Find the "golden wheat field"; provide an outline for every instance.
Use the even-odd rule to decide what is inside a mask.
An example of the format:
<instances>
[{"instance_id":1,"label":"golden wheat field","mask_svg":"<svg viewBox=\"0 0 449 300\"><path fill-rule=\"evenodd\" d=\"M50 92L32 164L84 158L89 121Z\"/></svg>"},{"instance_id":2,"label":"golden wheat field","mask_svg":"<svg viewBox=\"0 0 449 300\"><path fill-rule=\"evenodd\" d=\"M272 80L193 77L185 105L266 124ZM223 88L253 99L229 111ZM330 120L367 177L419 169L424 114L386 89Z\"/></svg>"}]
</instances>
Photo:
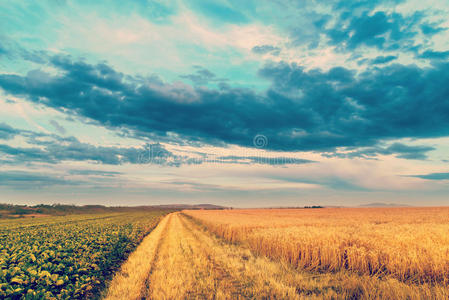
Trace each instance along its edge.
<instances>
[{"instance_id":1,"label":"golden wheat field","mask_svg":"<svg viewBox=\"0 0 449 300\"><path fill-rule=\"evenodd\" d=\"M449 299L448 277L449 247L449 208L384 208L372 209L328 208L322 209L264 209L242 210L194 210L171 213L147 236L121 267L103 294L104 299Z\"/></svg>"},{"instance_id":2,"label":"golden wheat field","mask_svg":"<svg viewBox=\"0 0 449 300\"><path fill-rule=\"evenodd\" d=\"M249 249L254 253L289 265L298 270L311 272L311 274L347 274L360 276L360 289L365 291L363 297L400 298L415 297L425 299L447 299L449 295L448 289L449 277L449 207L435 207L433 208L336 208L314 209L270 209L207 211L188 211L184 213L201 223L211 232L227 241ZM394 296L390 293L400 293ZM357 281L356 277L350 278Z\"/></svg>"}]
</instances>

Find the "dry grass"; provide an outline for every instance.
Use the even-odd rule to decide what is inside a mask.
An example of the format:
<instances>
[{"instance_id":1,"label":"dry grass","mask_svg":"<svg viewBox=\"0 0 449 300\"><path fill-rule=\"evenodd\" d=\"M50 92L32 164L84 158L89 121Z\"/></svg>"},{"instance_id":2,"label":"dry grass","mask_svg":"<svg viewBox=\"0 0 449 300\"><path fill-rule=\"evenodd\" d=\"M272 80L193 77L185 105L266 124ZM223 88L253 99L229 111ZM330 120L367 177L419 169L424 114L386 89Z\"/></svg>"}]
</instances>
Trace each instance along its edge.
<instances>
[{"instance_id":1,"label":"dry grass","mask_svg":"<svg viewBox=\"0 0 449 300\"><path fill-rule=\"evenodd\" d=\"M156 256L158 252L159 242L167 229L167 224L170 220L170 216L166 216L157 226L141 243L135 251L131 254L126 262L122 266L119 272L115 276L111 282L105 298L111 300L115 299L118 300L129 299L127 300L141 299L146 286L146 280L156 259Z\"/></svg>"},{"instance_id":2,"label":"dry grass","mask_svg":"<svg viewBox=\"0 0 449 300\"><path fill-rule=\"evenodd\" d=\"M380 279L372 276L355 274L347 271L326 272L308 271L294 268L283 260L273 260L256 254L244 245L235 245L215 236L196 220L179 213L174 213L165 218L161 223L144 241L130 257L112 283L108 292L108 299L283 299L447 299L449 294L447 287L440 285L432 286L428 284L414 285L389 277ZM223 220L237 221L237 216L223 211L188 212L210 223L224 226ZM269 220L265 219L251 230L248 223L243 227L248 234L263 229L262 224L269 224ZM253 211L240 212L239 216L252 216ZM279 219L279 214L276 219L285 225L288 218ZM239 227L234 223L233 231ZM283 230L289 227L278 227ZM273 222L275 216L270 216Z\"/></svg>"},{"instance_id":3,"label":"dry grass","mask_svg":"<svg viewBox=\"0 0 449 300\"><path fill-rule=\"evenodd\" d=\"M414 284L441 287L446 291L449 279L449 208L441 208L369 208L353 209L347 208L325 209L287 209L206 211L189 211L185 213L201 221L210 231L231 242L245 245L255 252L279 261L283 261L299 269L323 273L330 272L349 271L354 274L373 276L390 279L396 279L410 285Z\"/></svg>"}]
</instances>

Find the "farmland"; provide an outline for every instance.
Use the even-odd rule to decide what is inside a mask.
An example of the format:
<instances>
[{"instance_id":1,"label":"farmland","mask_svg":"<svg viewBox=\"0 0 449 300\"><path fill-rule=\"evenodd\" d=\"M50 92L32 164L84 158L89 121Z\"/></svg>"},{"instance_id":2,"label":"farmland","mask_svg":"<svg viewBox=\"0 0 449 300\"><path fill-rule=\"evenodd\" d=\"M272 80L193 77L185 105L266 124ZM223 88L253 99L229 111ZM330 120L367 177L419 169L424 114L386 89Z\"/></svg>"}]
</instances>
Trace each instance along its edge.
<instances>
[{"instance_id":1,"label":"farmland","mask_svg":"<svg viewBox=\"0 0 449 300\"><path fill-rule=\"evenodd\" d=\"M5 242L1 246L1 298L20 299L73 299L98 298L110 300L133 299L437 299L449 299L449 236L449 208L318 208L308 209L197 210L127 212L0 220L1 236Z\"/></svg>"},{"instance_id":2,"label":"farmland","mask_svg":"<svg viewBox=\"0 0 449 300\"><path fill-rule=\"evenodd\" d=\"M106 294L107 299L230 299L448 299L449 293L444 272L445 258L437 256L448 252L433 252L432 244L441 248L447 243L445 233L436 225L447 226L447 209L422 209L406 211L390 209L309 209L290 210L256 210L190 211L178 212L168 215L129 257L112 281ZM425 258L430 265L422 274L418 268L424 263L424 258L414 265L409 265L414 254L413 250L428 254ZM382 272L368 267L376 254L382 257L377 260L384 265ZM428 231L414 234L401 226L414 226L415 231ZM348 251L340 258L338 250L345 251L344 247L355 248L352 252ZM382 232L376 232L368 225L385 227ZM435 240L433 244L423 238L428 235ZM395 237L387 248L385 239ZM392 224L387 235L387 223ZM295 253L299 253L299 258L291 257ZM409 277L398 275L408 272ZM354 259L360 264L350 264ZM400 239L404 248L399 249ZM364 255L364 250L372 256Z\"/></svg>"},{"instance_id":3,"label":"farmland","mask_svg":"<svg viewBox=\"0 0 449 300\"><path fill-rule=\"evenodd\" d=\"M147 233L151 231L166 212L161 210L156 211L117 213L76 215L19 219L10 219L0 220L0 294L0 298L55 299L89 298L97 295L121 263L135 248Z\"/></svg>"},{"instance_id":4,"label":"farmland","mask_svg":"<svg viewBox=\"0 0 449 300\"><path fill-rule=\"evenodd\" d=\"M404 298L413 296L424 299L445 299L449 297L448 286L449 278L449 208L365 208L361 209L339 208L337 209L281 210L238 210L214 211L188 211L186 214L203 224L208 230L227 241L250 249L253 253L287 264L300 271L306 271L312 274L348 274L356 284L366 294L377 294L381 298Z\"/></svg>"}]
</instances>

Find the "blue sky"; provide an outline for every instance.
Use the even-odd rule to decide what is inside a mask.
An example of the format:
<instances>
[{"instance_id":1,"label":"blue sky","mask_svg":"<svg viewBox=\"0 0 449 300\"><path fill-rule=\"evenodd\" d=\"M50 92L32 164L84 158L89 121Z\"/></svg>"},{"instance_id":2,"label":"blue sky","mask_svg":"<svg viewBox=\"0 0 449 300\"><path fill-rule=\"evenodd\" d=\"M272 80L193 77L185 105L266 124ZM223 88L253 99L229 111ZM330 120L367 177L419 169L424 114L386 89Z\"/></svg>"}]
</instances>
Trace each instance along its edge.
<instances>
[{"instance_id":1,"label":"blue sky","mask_svg":"<svg viewBox=\"0 0 449 300\"><path fill-rule=\"evenodd\" d=\"M240 207L296 205L355 205L373 202L400 203L414 205L446 205L449 188L449 54L449 5L446 1L166 1L20 1L3 1L0 8L0 202L30 204L59 203L123 205L178 203L214 203Z\"/></svg>"}]
</instances>

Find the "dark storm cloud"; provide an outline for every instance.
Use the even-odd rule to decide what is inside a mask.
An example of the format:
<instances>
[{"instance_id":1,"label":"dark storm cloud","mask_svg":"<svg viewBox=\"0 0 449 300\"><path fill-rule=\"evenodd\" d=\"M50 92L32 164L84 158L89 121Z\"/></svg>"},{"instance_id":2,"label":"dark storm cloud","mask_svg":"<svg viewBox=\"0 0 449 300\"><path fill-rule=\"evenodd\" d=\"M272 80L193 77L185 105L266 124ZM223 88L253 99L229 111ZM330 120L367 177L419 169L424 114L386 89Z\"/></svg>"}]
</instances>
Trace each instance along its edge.
<instances>
[{"instance_id":1,"label":"dark storm cloud","mask_svg":"<svg viewBox=\"0 0 449 300\"><path fill-rule=\"evenodd\" d=\"M95 146L87 143L83 143L73 137L62 137L55 135L50 135L23 130L14 129L16 133L26 138L27 142L33 146L29 147L17 147L4 144L0 144L0 154L1 162L6 164L22 164L34 162L39 162L55 164L64 161L88 161L96 163L116 165L126 163L139 163L139 156L144 149L140 148L112 147Z\"/></svg>"},{"instance_id":2,"label":"dark storm cloud","mask_svg":"<svg viewBox=\"0 0 449 300\"><path fill-rule=\"evenodd\" d=\"M0 75L0 86L7 92L69 113L87 118L105 126L131 132L137 136L156 135L163 137L178 136L185 140L210 144L231 144L254 147L253 138L258 135L266 136L266 150L301 150L332 151L337 147L373 146L382 140L410 137L416 138L449 136L449 63L440 63L428 68L395 64L389 66L372 68L356 75L354 71L339 66L328 71L308 70L294 64L269 64L260 70L260 75L272 81L272 86L265 94L259 94L249 89L233 88L218 90L203 88L194 89L187 85L167 84L156 78L131 77L116 71L105 64L92 65L82 62L75 62L66 57L56 56L51 59L51 63L60 70L59 74L51 75L39 70L32 71L24 76L5 74ZM87 145L74 141L70 152L97 161L114 164L119 163L117 155L123 155L122 150L110 150L110 157L97 154L109 150ZM55 151L62 150L56 145L51 145Z\"/></svg>"},{"instance_id":3,"label":"dark storm cloud","mask_svg":"<svg viewBox=\"0 0 449 300\"><path fill-rule=\"evenodd\" d=\"M56 163L55 159L51 156L45 151L35 147L25 148L9 146L9 145L0 144L0 152L2 160L2 163L9 163L20 164L30 162L41 162Z\"/></svg>"},{"instance_id":4,"label":"dark storm cloud","mask_svg":"<svg viewBox=\"0 0 449 300\"><path fill-rule=\"evenodd\" d=\"M89 161L98 163L115 165L125 163L138 163L138 159L139 151L143 151L136 148L98 147L75 140L68 143L61 143L53 141L45 143L45 148L29 147L14 147L7 145L0 145L0 154L3 154L4 158L3 157L4 162L14 163L17 164L31 162L58 163L62 161Z\"/></svg>"},{"instance_id":5,"label":"dark storm cloud","mask_svg":"<svg viewBox=\"0 0 449 300\"><path fill-rule=\"evenodd\" d=\"M283 157L245 156L225 156L219 157L209 156L204 153L199 153L193 152L186 155L177 155L166 149L159 143L151 144L147 144L141 147L131 147L97 146L90 144L81 142L74 137L63 137L51 134L36 133L31 131L18 130L4 124L5 127L19 135L23 136L31 147L17 147L4 144L0 144L0 162L4 164L13 165L18 165L39 162L44 163L55 164L67 161L83 161L100 164L114 165L127 164L151 164L178 167L182 165L197 165L206 163L219 164L257 164L276 165L299 164L309 163L314 162L306 159ZM91 170L71 170L68 174L75 175L83 175L114 176L122 173Z\"/></svg>"},{"instance_id":6,"label":"dark storm cloud","mask_svg":"<svg viewBox=\"0 0 449 300\"><path fill-rule=\"evenodd\" d=\"M310 160L298 158L286 157L277 157L255 156L211 156L205 153L191 152L196 156L186 155L176 155L168 151L159 144L154 144L145 146L146 151L144 156L141 156L142 163L151 163L174 166L189 165L197 165L206 163L211 164L251 164L274 165L304 164L316 162Z\"/></svg>"},{"instance_id":7,"label":"dark storm cloud","mask_svg":"<svg viewBox=\"0 0 449 300\"><path fill-rule=\"evenodd\" d=\"M303 45L310 49L336 46L336 51L351 54L351 59L357 59L364 55L368 47L383 52L386 57L390 52L399 55L408 52L415 54L424 50L429 50L429 40L434 35L447 29L442 26L444 19L437 22L431 21L437 13L438 8L433 9L417 10L413 13L398 13L397 5L406 1L383 0L353 1L332 0L323 2L305 1L276 1L287 13L284 17L291 44L286 47Z\"/></svg>"},{"instance_id":8,"label":"dark storm cloud","mask_svg":"<svg viewBox=\"0 0 449 300\"><path fill-rule=\"evenodd\" d=\"M383 152L379 152L382 154L397 154L397 157L407 159L415 159L420 160L427 159L427 152L435 150L435 148L430 146L411 146L405 145L401 143L395 143L390 146L386 148Z\"/></svg>"},{"instance_id":9,"label":"dark storm cloud","mask_svg":"<svg viewBox=\"0 0 449 300\"><path fill-rule=\"evenodd\" d=\"M330 39L332 44L337 45L343 49L353 50L361 46L365 46L388 50L409 49L413 49L414 41L413 39L416 35L418 31L417 25L423 16L423 13L419 12L407 17L397 13L387 13L383 11L378 11L372 14L370 11L365 11L359 16L354 16L353 14L345 12L341 14L336 26L326 30L326 34ZM342 28L341 24L348 24Z\"/></svg>"},{"instance_id":10,"label":"dark storm cloud","mask_svg":"<svg viewBox=\"0 0 449 300\"><path fill-rule=\"evenodd\" d=\"M431 174L419 175L411 175L407 177L413 177L430 180L449 180L449 173L429 173Z\"/></svg>"},{"instance_id":11,"label":"dark storm cloud","mask_svg":"<svg viewBox=\"0 0 449 300\"><path fill-rule=\"evenodd\" d=\"M323 153L322 155L326 157L354 158L356 157L361 158L366 158L370 159L374 158L378 155L396 155L396 157L406 159L423 160L427 159L427 152L435 150L435 148L430 146L411 146L400 143L395 143L387 147L382 147L378 146L358 149L344 153Z\"/></svg>"},{"instance_id":12,"label":"dark storm cloud","mask_svg":"<svg viewBox=\"0 0 449 300\"><path fill-rule=\"evenodd\" d=\"M302 145L308 145L317 149L321 146L359 146L375 144L378 140L407 137L415 137L420 138L444 136L449 135L449 88L447 84L449 80L449 64L440 63L430 68L420 68L416 66L405 66L397 64L381 68L369 69L355 77L349 70L342 68L334 68L327 72L316 70L306 71L301 67L293 65L281 64L268 66L261 70L261 75L273 80L273 85L269 94L280 101L291 100L291 94L301 95L296 101L287 107L294 111L297 107L308 108L309 118L313 117L314 122L313 126L302 128L310 135L299 136L296 141L303 141ZM317 137L323 137L317 141Z\"/></svg>"}]
</instances>

